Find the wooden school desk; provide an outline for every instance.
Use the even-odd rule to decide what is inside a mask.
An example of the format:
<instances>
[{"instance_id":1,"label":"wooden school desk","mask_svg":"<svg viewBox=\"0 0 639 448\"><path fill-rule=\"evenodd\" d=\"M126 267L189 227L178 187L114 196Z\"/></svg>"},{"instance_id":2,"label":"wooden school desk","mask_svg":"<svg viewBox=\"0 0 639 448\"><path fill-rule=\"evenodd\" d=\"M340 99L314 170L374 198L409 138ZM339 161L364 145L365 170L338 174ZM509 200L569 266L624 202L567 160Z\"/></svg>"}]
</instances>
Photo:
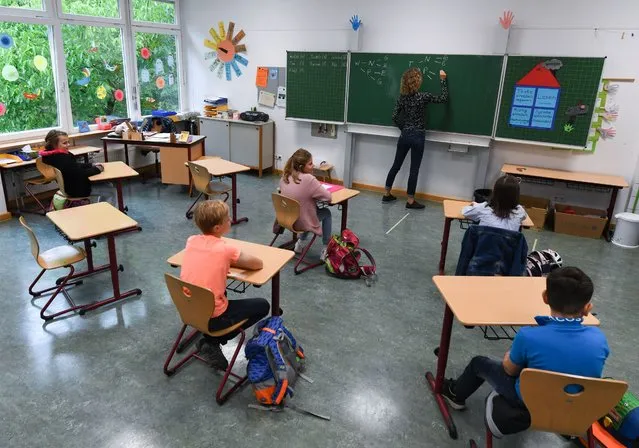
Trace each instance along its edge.
<instances>
[{"instance_id":1,"label":"wooden school desk","mask_svg":"<svg viewBox=\"0 0 639 448\"><path fill-rule=\"evenodd\" d=\"M190 185L191 181L190 170L183 170L183 164L188 161L196 160L205 154L205 136L197 135L192 135L189 137L190 141L186 143L174 142L176 143L170 143L168 138L169 134L155 134L142 141L125 139L114 137L102 137L104 161L108 162L108 153L107 148L109 144L120 144L124 145L125 162L129 166L128 145L158 147L160 148L161 170L162 183L167 184L186 185Z\"/></svg>"},{"instance_id":2,"label":"wooden school desk","mask_svg":"<svg viewBox=\"0 0 639 448\"><path fill-rule=\"evenodd\" d=\"M220 177L226 176L231 177L232 189L231 203L232 215L232 225L248 221L248 217L237 218L237 189L236 174L240 172L249 171L249 167L222 159L218 157L214 157L195 161L193 163L204 167L210 172L211 176Z\"/></svg>"},{"instance_id":3,"label":"wooden school desk","mask_svg":"<svg viewBox=\"0 0 639 448\"><path fill-rule=\"evenodd\" d=\"M348 204L348 200L360 194L360 191L352 189L344 188L337 191L331 193L332 197L331 200L330 205L342 205L341 231L347 228Z\"/></svg>"},{"instance_id":4,"label":"wooden school desk","mask_svg":"<svg viewBox=\"0 0 639 448\"><path fill-rule=\"evenodd\" d=\"M590 173L566 171L508 164L504 164L501 170L504 173L524 178L535 179L548 179L552 181L559 181L574 184L610 188L611 192L610 202L607 211L607 221L603 231L604 238L610 242L609 229L614 210L618 192L621 189L629 187L629 185L623 177L618 176Z\"/></svg>"},{"instance_id":5,"label":"wooden school desk","mask_svg":"<svg viewBox=\"0 0 639 448\"><path fill-rule=\"evenodd\" d=\"M142 291L138 289L134 289L124 292L120 292L118 271L123 270L123 265L118 265L115 244L115 235L123 231L137 228L137 222L108 203L102 202L47 213L47 217L73 242L83 241L87 257L87 271L75 273L72 278L76 279L107 270L110 270L113 290L113 296L107 299L94 302L86 305L78 312L82 315L87 311L115 302L133 295L140 295ZM101 266L94 267L90 239L105 236L107 240L109 259L109 263Z\"/></svg>"},{"instance_id":6,"label":"wooden school desk","mask_svg":"<svg viewBox=\"0 0 639 448\"><path fill-rule=\"evenodd\" d=\"M462 208L472 203L466 201L444 200L443 203L445 221L441 244L441 248L439 266L439 274L443 276L444 272L451 224L453 220L464 220L466 219L462 213ZM532 221L528 215L522 223L522 227L527 228L534 226Z\"/></svg>"},{"instance_id":7,"label":"wooden school desk","mask_svg":"<svg viewBox=\"0 0 639 448\"><path fill-rule=\"evenodd\" d=\"M89 180L94 183L110 181L114 182L116 186L118 209L122 212L128 211L128 207L124 205L122 190L122 179L138 176L139 173L121 161L117 161L113 162L105 162L100 164L104 167L104 171L99 174L89 177Z\"/></svg>"},{"instance_id":8,"label":"wooden school desk","mask_svg":"<svg viewBox=\"0 0 639 448\"><path fill-rule=\"evenodd\" d=\"M443 320L438 356L436 377L430 372L426 372L426 378L448 429L451 438L457 439L457 430L444 398L441 393L449 351L453 320L454 315L462 325L471 326L500 325L505 326L533 326L537 324L533 317L541 315L547 316L551 313L549 306L543 303L542 294L546 287L546 279L539 277L500 277L446 276L441 275L432 277L446 305ZM599 325L599 320L590 314L585 318L584 325Z\"/></svg>"}]
</instances>

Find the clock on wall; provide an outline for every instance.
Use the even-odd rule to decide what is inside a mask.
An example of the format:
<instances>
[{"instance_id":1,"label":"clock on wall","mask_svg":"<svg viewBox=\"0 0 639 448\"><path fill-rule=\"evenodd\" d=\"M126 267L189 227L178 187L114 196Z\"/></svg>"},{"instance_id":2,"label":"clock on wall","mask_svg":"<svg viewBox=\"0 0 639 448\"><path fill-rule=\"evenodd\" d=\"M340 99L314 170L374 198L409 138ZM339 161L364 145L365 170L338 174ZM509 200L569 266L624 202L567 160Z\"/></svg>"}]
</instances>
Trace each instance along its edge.
<instances>
[{"instance_id":1,"label":"clock on wall","mask_svg":"<svg viewBox=\"0 0 639 448\"><path fill-rule=\"evenodd\" d=\"M246 45L240 43L245 36L243 29L234 35L235 22L229 22L226 29L223 21L218 22L218 30L210 28L209 33L213 40L205 39L204 44L210 51L205 54L205 60L214 59L209 68L212 72L216 72L219 78L225 77L227 81L231 81L233 72L237 78L243 74L238 64L245 66L249 65L245 55L247 50Z\"/></svg>"}]
</instances>

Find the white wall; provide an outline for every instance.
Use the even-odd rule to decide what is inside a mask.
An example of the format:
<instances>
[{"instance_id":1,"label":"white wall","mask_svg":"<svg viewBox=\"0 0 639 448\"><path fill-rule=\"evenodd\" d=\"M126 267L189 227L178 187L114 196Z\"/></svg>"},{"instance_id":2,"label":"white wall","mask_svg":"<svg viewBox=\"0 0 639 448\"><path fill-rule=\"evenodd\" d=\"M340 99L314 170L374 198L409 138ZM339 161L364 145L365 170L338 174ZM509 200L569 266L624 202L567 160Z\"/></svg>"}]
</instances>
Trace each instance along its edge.
<instances>
[{"instance_id":1,"label":"white wall","mask_svg":"<svg viewBox=\"0 0 639 448\"><path fill-rule=\"evenodd\" d=\"M347 19L357 13L363 18L362 51L383 52L456 53L486 54L505 53L507 33L499 27L497 18L505 8L512 9L516 15L516 27L511 32L508 52L541 55L608 56L604 76L639 76L639 4L632 0L619 1L602 11L602 4L593 0L530 1L518 0L459 0L381 1L291 0L216 2L205 0L191 0L181 3L189 104L193 109L200 109L202 95L213 94L229 97L232 108L245 110L256 104L255 71L259 65L286 66L286 50L347 50L353 36ZM492 183L504 162L616 174L632 180L639 155L638 103L639 89L638 84L623 84L615 100L621 107L616 140L599 144L596 153L575 155L522 144L495 143L490 150L472 150L466 155L448 153L442 144L428 143L421 170L418 191L447 196L469 197L475 182L476 166L483 157L489 156L487 182ZM203 41L219 20L236 22L236 30L245 29L249 63L243 76L230 82L218 79L208 68ZM310 124L286 121L282 110L263 109L276 120L276 152L286 159L298 146L310 149L317 161L328 160L336 165L337 177L343 177L344 134L333 140L310 137ZM356 136L353 159L353 181L382 186L394 155L396 140L388 137ZM605 195L595 194L586 198L580 193L561 191L553 195L578 202L605 204ZM408 170L408 160L395 182L398 187L405 188ZM618 200L618 209L627 205L627 189Z\"/></svg>"}]
</instances>

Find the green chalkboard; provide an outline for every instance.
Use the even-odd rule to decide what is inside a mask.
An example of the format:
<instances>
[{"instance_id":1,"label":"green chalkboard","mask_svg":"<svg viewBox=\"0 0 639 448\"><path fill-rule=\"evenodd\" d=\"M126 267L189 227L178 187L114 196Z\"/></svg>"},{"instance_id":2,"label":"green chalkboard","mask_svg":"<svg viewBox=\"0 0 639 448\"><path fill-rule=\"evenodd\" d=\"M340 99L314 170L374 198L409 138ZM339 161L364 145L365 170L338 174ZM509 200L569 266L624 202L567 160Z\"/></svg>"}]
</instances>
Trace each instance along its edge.
<instances>
[{"instance_id":1,"label":"green chalkboard","mask_svg":"<svg viewBox=\"0 0 639 448\"><path fill-rule=\"evenodd\" d=\"M348 55L344 52L298 52L288 51L287 56L287 90L286 117L319 121L329 121L343 123L345 119L346 80L347 75Z\"/></svg>"},{"instance_id":2,"label":"green chalkboard","mask_svg":"<svg viewBox=\"0 0 639 448\"><path fill-rule=\"evenodd\" d=\"M604 58L556 57L532 56L509 56L505 74L496 137L585 147L586 145L603 69Z\"/></svg>"},{"instance_id":3,"label":"green chalkboard","mask_svg":"<svg viewBox=\"0 0 639 448\"><path fill-rule=\"evenodd\" d=\"M413 54L351 53L347 123L355 123L392 126L392 112L399 94L401 76L408 67L419 67L425 75L422 90L436 94L440 93L439 70L443 69L448 73L449 99L448 104L430 104L427 108L427 128L431 130L488 136L492 133L504 56Z\"/></svg>"}]
</instances>

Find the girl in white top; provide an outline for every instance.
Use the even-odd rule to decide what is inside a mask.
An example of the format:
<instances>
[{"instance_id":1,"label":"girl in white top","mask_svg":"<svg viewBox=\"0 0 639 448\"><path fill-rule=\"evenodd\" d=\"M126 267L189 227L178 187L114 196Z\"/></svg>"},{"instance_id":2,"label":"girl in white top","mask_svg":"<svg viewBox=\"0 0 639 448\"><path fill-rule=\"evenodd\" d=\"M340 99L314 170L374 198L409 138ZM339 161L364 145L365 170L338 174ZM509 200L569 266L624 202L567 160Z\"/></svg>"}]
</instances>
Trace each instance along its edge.
<instances>
[{"instance_id":1,"label":"girl in white top","mask_svg":"<svg viewBox=\"0 0 639 448\"><path fill-rule=\"evenodd\" d=\"M463 208L462 213L466 218L475 221L479 221L479 225L488 226L514 231L519 231L521 224L527 216L526 212L519 202L520 190L519 186L520 180L514 176L504 175L498 179L495 183L491 197L488 202L478 203L473 202L472 204Z\"/></svg>"}]
</instances>

